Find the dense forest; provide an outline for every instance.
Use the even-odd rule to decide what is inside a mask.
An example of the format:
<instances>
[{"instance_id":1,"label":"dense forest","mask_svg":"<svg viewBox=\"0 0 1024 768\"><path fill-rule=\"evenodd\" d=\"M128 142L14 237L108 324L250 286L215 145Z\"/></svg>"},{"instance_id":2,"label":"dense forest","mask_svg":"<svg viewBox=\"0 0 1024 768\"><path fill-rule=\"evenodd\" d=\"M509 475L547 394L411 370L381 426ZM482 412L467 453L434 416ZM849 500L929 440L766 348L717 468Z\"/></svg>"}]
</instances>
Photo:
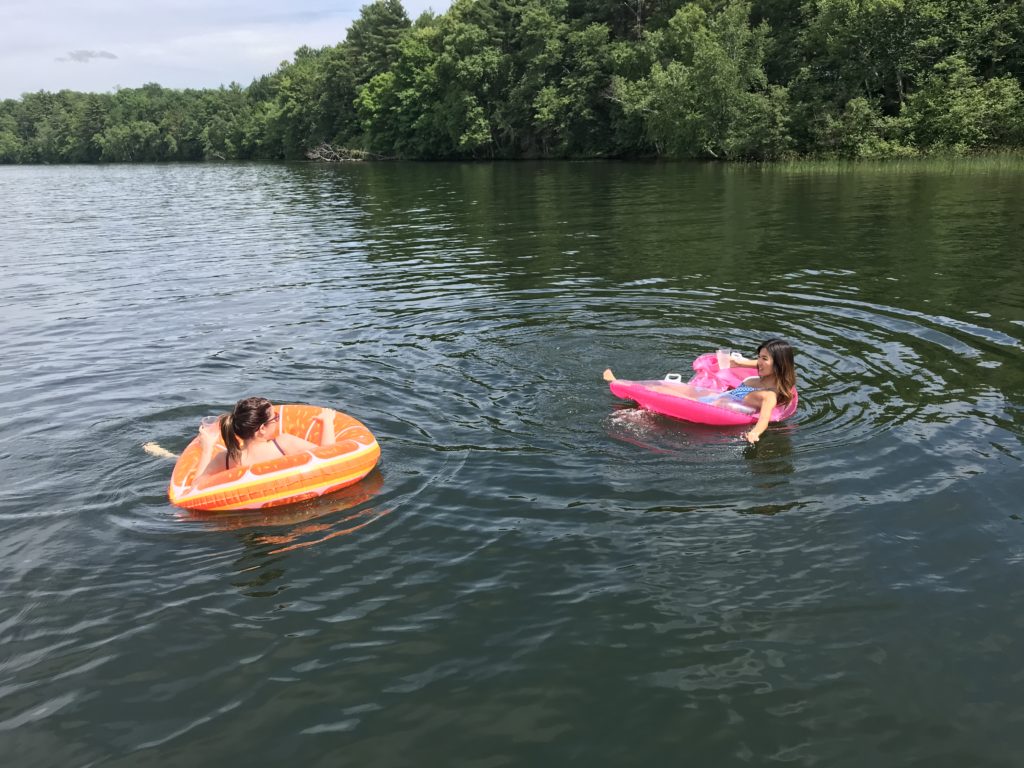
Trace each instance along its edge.
<instances>
[{"instance_id":1,"label":"dense forest","mask_svg":"<svg viewBox=\"0 0 1024 768\"><path fill-rule=\"evenodd\" d=\"M456 0L447 12L411 20L398 0L378 0L365 6L341 43L320 49L301 48L275 71L250 83L205 90L173 90L154 84L107 93L39 92L0 102L0 163L126 162L359 157L450 159L649 157L764 160L792 157L871 158L1024 148L1024 4L1019 0Z\"/></svg>"}]
</instances>

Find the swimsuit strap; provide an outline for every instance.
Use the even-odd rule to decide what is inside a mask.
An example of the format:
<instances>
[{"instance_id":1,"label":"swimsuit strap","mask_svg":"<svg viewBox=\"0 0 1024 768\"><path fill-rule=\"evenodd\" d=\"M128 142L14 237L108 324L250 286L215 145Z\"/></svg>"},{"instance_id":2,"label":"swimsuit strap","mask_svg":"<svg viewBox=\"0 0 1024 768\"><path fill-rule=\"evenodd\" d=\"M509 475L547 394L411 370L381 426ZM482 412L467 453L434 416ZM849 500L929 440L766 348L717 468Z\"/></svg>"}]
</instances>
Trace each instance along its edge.
<instances>
[{"instance_id":1,"label":"swimsuit strap","mask_svg":"<svg viewBox=\"0 0 1024 768\"><path fill-rule=\"evenodd\" d=\"M287 455L276 439L271 440L275 446L280 452L283 456ZM229 467L229 461L227 453L225 453L225 467L226 471Z\"/></svg>"},{"instance_id":2,"label":"swimsuit strap","mask_svg":"<svg viewBox=\"0 0 1024 768\"><path fill-rule=\"evenodd\" d=\"M746 387L751 391L776 391L771 387L754 387L744 383L750 379L745 379L743 383L739 386ZM751 378L755 378L760 379L760 377L748 377Z\"/></svg>"}]
</instances>

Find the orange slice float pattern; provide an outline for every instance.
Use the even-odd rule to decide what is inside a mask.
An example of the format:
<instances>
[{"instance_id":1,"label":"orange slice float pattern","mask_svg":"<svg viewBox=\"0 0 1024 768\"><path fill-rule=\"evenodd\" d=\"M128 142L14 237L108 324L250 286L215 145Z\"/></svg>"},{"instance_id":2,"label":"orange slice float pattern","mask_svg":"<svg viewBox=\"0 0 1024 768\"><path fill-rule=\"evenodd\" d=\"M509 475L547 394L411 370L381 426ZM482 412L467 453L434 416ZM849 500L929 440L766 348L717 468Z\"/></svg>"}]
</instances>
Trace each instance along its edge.
<instances>
[{"instance_id":1,"label":"orange slice float pattern","mask_svg":"<svg viewBox=\"0 0 1024 768\"><path fill-rule=\"evenodd\" d=\"M232 468L213 475L203 489L193 487L201 450L197 436L189 445L175 464L167 494L172 504L187 509L209 511L221 511L265 508L294 503L336 491L360 481L376 466L380 456L380 448L374 436L362 423L350 416L337 411L334 421L336 440L334 445L247 466ZM281 431L320 443L322 424L315 418L322 408L298 403L275 406L275 412L281 417ZM224 449L223 443L218 441L217 450Z\"/></svg>"}]
</instances>

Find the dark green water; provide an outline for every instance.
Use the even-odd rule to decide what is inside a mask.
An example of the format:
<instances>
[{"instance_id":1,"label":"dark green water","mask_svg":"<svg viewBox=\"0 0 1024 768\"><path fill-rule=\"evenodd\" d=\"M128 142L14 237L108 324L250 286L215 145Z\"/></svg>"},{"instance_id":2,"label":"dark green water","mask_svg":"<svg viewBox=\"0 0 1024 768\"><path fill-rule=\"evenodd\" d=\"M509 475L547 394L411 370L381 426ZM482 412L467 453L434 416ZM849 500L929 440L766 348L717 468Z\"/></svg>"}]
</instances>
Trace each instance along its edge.
<instances>
[{"instance_id":1,"label":"dark green water","mask_svg":"<svg viewBox=\"0 0 1024 768\"><path fill-rule=\"evenodd\" d=\"M830 172L645 164L426 165L0 168L0 293L3 322L0 375L0 752L6 765L603 766L1017 766L1024 746L1024 521L1020 520L1024 445L1024 172L973 167ZM165 502L171 463L141 451L151 439L177 452L193 437L199 418L249 394L335 406L364 420L382 443L383 464L364 484L337 497L278 513L189 518ZM737 430L697 427L639 412L610 395L599 374L606 365L633 379L684 371L698 353L729 345L747 352L769 334L790 338L798 351L801 412L748 448Z\"/></svg>"}]
</instances>

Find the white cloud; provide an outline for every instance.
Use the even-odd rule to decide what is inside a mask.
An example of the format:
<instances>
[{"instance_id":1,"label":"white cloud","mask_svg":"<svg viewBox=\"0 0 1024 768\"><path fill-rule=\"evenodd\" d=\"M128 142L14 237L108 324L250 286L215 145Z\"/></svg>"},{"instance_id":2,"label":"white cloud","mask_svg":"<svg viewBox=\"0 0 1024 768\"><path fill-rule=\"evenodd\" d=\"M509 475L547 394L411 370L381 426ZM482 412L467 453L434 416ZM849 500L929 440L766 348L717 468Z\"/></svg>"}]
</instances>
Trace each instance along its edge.
<instances>
[{"instance_id":1,"label":"white cloud","mask_svg":"<svg viewBox=\"0 0 1024 768\"><path fill-rule=\"evenodd\" d=\"M66 57L58 57L56 61L64 61L82 63L87 63L93 59L117 59L118 57L110 52L104 51L77 50L70 51Z\"/></svg>"},{"instance_id":2,"label":"white cloud","mask_svg":"<svg viewBox=\"0 0 1024 768\"><path fill-rule=\"evenodd\" d=\"M294 0L290 6L271 0L157 0L146 5L135 0L91 0L86 5L77 0L4 0L0 13L0 98L16 98L25 92L71 90L101 92L153 82L172 88L206 88L237 82L246 85L255 78L272 72L304 44L316 48L340 42L366 0ZM411 19L430 6L444 11L448 1L408 0L404 4Z\"/></svg>"}]
</instances>

